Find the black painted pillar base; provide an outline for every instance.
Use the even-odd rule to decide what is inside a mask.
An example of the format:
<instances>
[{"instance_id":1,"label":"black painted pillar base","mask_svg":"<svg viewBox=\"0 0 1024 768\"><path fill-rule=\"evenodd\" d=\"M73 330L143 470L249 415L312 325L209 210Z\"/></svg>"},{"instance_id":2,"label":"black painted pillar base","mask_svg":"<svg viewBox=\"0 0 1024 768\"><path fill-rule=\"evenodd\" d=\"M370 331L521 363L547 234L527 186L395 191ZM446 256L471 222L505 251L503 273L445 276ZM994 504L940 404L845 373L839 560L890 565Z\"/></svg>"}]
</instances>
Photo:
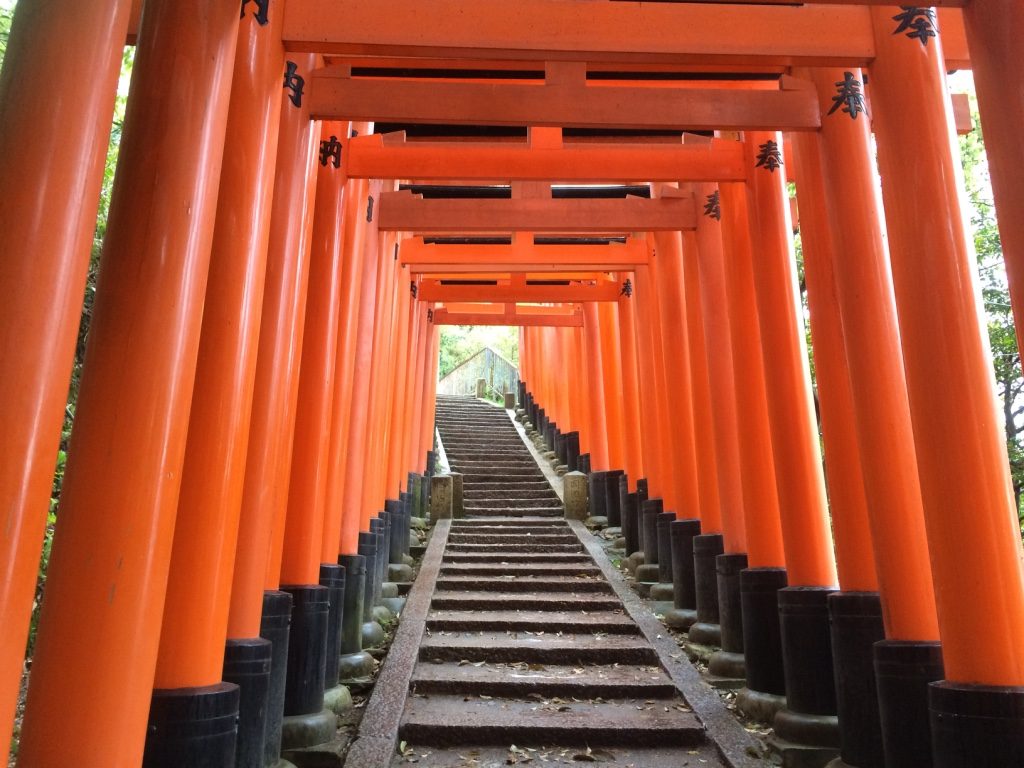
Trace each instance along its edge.
<instances>
[{"instance_id":1,"label":"black painted pillar base","mask_svg":"<svg viewBox=\"0 0 1024 768\"><path fill-rule=\"evenodd\" d=\"M585 474L589 475L591 471L591 455L588 453L584 453L580 455L579 471Z\"/></svg>"},{"instance_id":2,"label":"black painted pillar base","mask_svg":"<svg viewBox=\"0 0 1024 768\"><path fill-rule=\"evenodd\" d=\"M239 710L239 687L231 683L221 682L211 686L165 690L154 690L151 703L142 768L179 768L183 766L198 768L234 768L236 755L237 721Z\"/></svg>"},{"instance_id":3,"label":"black painted pillar base","mask_svg":"<svg viewBox=\"0 0 1024 768\"><path fill-rule=\"evenodd\" d=\"M281 751L281 738L287 670L288 646L291 619L292 599L291 594L281 591L264 591L260 633L260 637L271 642L272 648L271 671L264 748L265 766L275 766L279 762Z\"/></svg>"},{"instance_id":4,"label":"black painted pillar base","mask_svg":"<svg viewBox=\"0 0 1024 768\"><path fill-rule=\"evenodd\" d=\"M589 517L607 520L607 471L592 471L588 477Z\"/></svg>"},{"instance_id":5,"label":"black painted pillar base","mask_svg":"<svg viewBox=\"0 0 1024 768\"><path fill-rule=\"evenodd\" d=\"M746 687L737 695L737 706L750 717L764 723L771 723L776 713L785 703L786 693L779 614L778 591L788 586L787 573L784 568L748 568L740 573L740 588L746 679Z\"/></svg>"},{"instance_id":6,"label":"black painted pillar base","mask_svg":"<svg viewBox=\"0 0 1024 768\"><path fill-rule=\"evenodd\" d=\"M619 482L620 478L624 477L624 471L620 469L611 470L606 473L606 487L605 495L607 523L608 527L613 528L621 528L622 524L621 497L619 491Z\"/></svg>"},{"instance_id":7,"label":"black painted pillar base","mask_svg":"<svg viewBox=\"0 0 1024 768\"><path fill-rule=\"evenodd\" d=\"M328 589L329 599L329 611L325 645L325 688L329 689L334 687L338 684L339 676L338 660L341 652L341 632L343 617L346 574L344 567L340 565L330 564L320 564L320 585Z\"/></svg>"},{"instance_id":8,"label":"black painted pillar base","mask_svg":"<svg viewBox=\"0 0 1024 768\"><path fill-rule=\"evenodd\" d=\"M292 620L289 637L288 666L285 689L285 716L282 728L282 749L310 747L328 740L334 735L335 715L324 709L325 678L330 600L330 589L317 585L283 585L281 590L293 595Z\"/></svg>"},{"instance_id":9,"label":"black painted pillar base","mask_svg":"<svg viewBox=\"0 0 1024 768\"><path fill-rule=\"evenodd\" d=\"M580 471L580 436L577 430L566 435L566 448L567 458L566 465L569 472Z\"/></svg>"},{"instance_id":10,"label":"black painted pillar base","mask_svg":"<svg viewBox=\"0 0 1024 768\"><path fill-rule=\"evenodd\" d=\"M776 735L785 740L797 744L838 748L840 743L828 606L828 598L837 591L829 587L788 587L778 591L778 595L786 690L787 706L776 714L774 724Z\"/></svg>"},{"instance_id":11,"label":"black painted pillar base","mask_svg":"<svg viewBox=\"0 0 1024 768\"><path fill-rule=\"evenodd\" d=\"M379 574L379 569L377 565L377 543L379 535L369 532L361 531L358 536L358 553L364 557L366 572L364 584L364 590L362 636L362 648L369 648L377 647L385 641L386 637L383 629L374 617L373 610L375 599L375 583Z\"/></svg>"},{"instance_id":12,"label":"black painted pillar base","mask_svg":"<svg viewBox=\"0 0 1024 768\"><path fill-rule=\"evenodd\" d=\"M670 522L669 535L671 550L673 593L673 608L664 614L665 624L673 628L686 631L697 621L696 604L696 590L693 551L693 538L700 535L701 523L696 518Z\"/></svg>"},{"instance_id":13,"label":"black painted pillar base","mask_svg":"<svg viewBox=\"0 0 1024 768\"><path fill-rule=\"evenodd\" d=\"M1024 687L1003 687L961 684L942 680L929 686L929 698L933 751L936 768L972 768L976 766L1024 766Z\"/></svg>"},{"instance_id":14,"label":"black painted pillar base","mask_svg":"<svg viewBox=\"0 0 1024 768\"><path fill-rule=\"evenodd\" d=\"M640 527L641 535L641 545L644 557L643 565L637 567L635 576L637 582L648 584L657 583L659 575L657 525L658 518L664 511L662 499L649 499L641 505Z\"/></svg>"},{"instance_id":15,"label":"black painted pillar base","mask_svg":"<svg viewBox=\"0 0 1024 768\"><path fill-rule=\"evenodd\" d=\"M874 645L874 662L886 768L928 768L933 765L929 704L929 684L941 680L944 676L941 649L939 642L915 642L884 640Z\"/></svg>"},{"instance_id":16,"label":"black painted pillar base","mask_svg":"<svg viewBox=\"0 0 1024 768\"><path fill-rule=\"evenodd\" d=\"M843 763L860 768L885 768L873 657L873 645L885 638L880 599L877 592L836 592L828 598L836 692L840 731L840 752Z\"/></svg>"},{"instance_id":17,"label":"black painted pillar base","mask_svg":"<svg viewBox=\"0 0 1024 768\"><path fill-rule=\"evenodd\" d=\"M339 680L344 683L368 677L373 672L373 659L362 647L362 632L364 609L366 573L366 560L361 554L340 555L338 562L346 568L346 576L339 662Z\"/></svg>"},{"instance_id":18,"label":"black painted pillar base","mask_svg":"<svg viewBox=\"0 0 1024 768\"><path fill-rule=\"evenodd\" d=\"M703 534L693 537L694 567L697 621L689 628L688 637L691 642L708 646L720 646L721 642L716 562L716 558L724 552L723 536L719 534Z\"/></svg>"},{"instance_id":19,"label":"black painted pillar base","mask_svg":"<svg viewBox=\"0 0 1024 768\"><path fill-rule=\"evenodd\" d=\"M235 768L263 768L265 762L264 747L271 678L271 669L273 645L270 641L260 638L230 639L226 642L223 672L223 681L239 686L238 732L236 746Z\"/></svg>"},{"instance_id":20,"label":"black painted pillar base","mask_svg":"<svg viewBox=\"0 0 1024 768\"><path fill-rule=\"evenodd\" d=\"M716 567L721 635L721 649L713 654L709 660L709 672L716 677L740 680L745 680L745 664L743 638L742 613L740 593L740 573L747 568L747 553L730 553L719 555L716 559Z\"/></svg>"}]
</instances>

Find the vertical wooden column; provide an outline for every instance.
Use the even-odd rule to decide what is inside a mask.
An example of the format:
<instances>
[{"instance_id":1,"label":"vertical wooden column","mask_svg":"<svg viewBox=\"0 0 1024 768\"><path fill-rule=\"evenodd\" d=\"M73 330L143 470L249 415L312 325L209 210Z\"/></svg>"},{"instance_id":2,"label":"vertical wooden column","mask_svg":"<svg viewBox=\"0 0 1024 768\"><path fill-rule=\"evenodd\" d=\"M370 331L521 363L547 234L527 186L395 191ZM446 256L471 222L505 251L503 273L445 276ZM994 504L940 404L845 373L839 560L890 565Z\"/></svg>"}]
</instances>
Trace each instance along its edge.
<instances>
[{"instance_id":1,"label":"vertical wooden column","mask_svg":"<svg viewBox=\"0 0 1024 768\"><path fill-rule=\"evenodd\" d=\"M295 426L280 583L291 585L316 585L319 581L328 463L341 292L345 176L324 153L323 147L343 129L340 124L325 122L320 130L321 154L317 177L316 201L311 244L309 288L307 296Z\"/></svg>"},{"instance_id":2,"label":"vertical wooden column","mask_svg":"<svg viewBox=\"0 0 1024 768\"><path fill-rule=\"evenodd\" d=\"M701 518L694 433L693 402L690 375L690 354L686 318L685 292L683 284L682 235L679 231L655 233L655 240L657 249L655 286L658 298L659 335L661 343L659 359L664 370L661 386L667 408L663 413L663 445L672 447L667 453L670 464L671 485L675 494L666 494L666 506L683 518Z\"/></svg>"},{"instance_id":3,"label":"vertical wooden column","mask_svg":"<svg viewBox=\"0 0 1024 768\"><path fill-rule=\"evenodd\" d=\"M5 511L0 529L0 671L0 745L9 743L23 662L56 455L70 378L122 53L131 2L122 0L112 3L81 3L41 7L22 4L15 13L0 80L0 103L8 106L0 112L0 178L13 181L0 200L0 275L5 285L15 286L0 308L0 371L0 424L4 425L4 457L0 464L0 498ZM39 88L41 82L59 89L59 99L51 87Z\"/></svg>"},{"instance_id":4,"label":"vertical wooden column","mask_svg":"<svg viewBox=\"0 0 1024 768\"><path fill-rule=\"evenodd\" d=\"M648 481L649 499L663 498L666 490L665 464L661 436L661 426L664 422L657 391L660 385L654 358L661 350L656 348L651 326L653 322L652 306L656 301L656 292L647 266L638 266L634 272L635 282L634 288L636 341L640 411L642 425L641 438L645 474Z\"/></svg>"},{"instance_id":5,"label":"vertical wooden column","mask_svg":"<svg viewBox=\"0 0 1024 768\"><path fill-rule=\"evenodd\" d=\"M879 56L872 67L871 91L896 301L935 588L946 675L952 681L1002 685L1024 685L1024 662L1017 653L1024 635L1024 584L1020 571L1021 543L1010 490L1005 449L991 383L990 352L979 325L980 310L973 256L965 236L957 182L959 162L952 154L952 125L945 93L941 48L938 37L922 41L893 34L892 8L872 10ZM963 525L963 511L970 510L970 525ZM928 157L928 163L912 162L918 156Z\"/></svg>"},{"instance_id":6,"label":"vertical wooden column","mask_svg":"<svg viewBox=\"0 0 1024 768\"><path fill-rule=\"evenodd\" d=\"M1024 167L1024 144L1020 140L1020 128L1024 123L1024 92L1007 82L1007 74L1019 69L1019 62L1024 60L1024 6L1013 0L988 0L980 3L968 3L963 10L963 20L970 51L972 72L976 89L1002 246L1012 299L1016 327L1024 330L1024 177L1019 170Z\"/></svg>"},{"instance_id":7,"label":"vertical wooden column","mask_svg":"<svg viewBox=\"0 0 1024 768\"><path fill-rule=\"evenodd\" d=\"M5 511L0 529L0 690L0 743L8 744L23 664L56 453L67 399L100 188L131 2L120 0L114 3L54 3L45 7L21 5L15 13L0 78L0 102L8 105L0 115L0 178L13 180L0 201L0 278L6 286L15 286L0 310L0 371L0 420L4 433L4 458L0 465L0 497ZM59 99L50 88L39 88L40 83L59 84Z\"/></svg>"},{"instance_id":8,"label":"vertical wooden column","mask_svg":"<svg viewBox=\"0 0 1024 768\"><path fill-rule=\"evenodd\" d=\"M983 330L975 261L964 230L958 159L953 156L953 124L945 86L944 66L939 32L928 9L872 8L876 47L870 90L897 307L947 683L931 687L932 735L936 765L948 766L1019 761L1024 753L1024 723L1019 713L1023 710L1024 660L1018 652L1024 639L1024 579L1020 533L1010 485L1005 439L992 385L991 356ZM993 711L1006 723L998 735L984 724Z\"/></svg>"},{"instance_id":9,"label":"vertical wooden column","mask_svg":"<svg viewBox=\"0 0 1024 768\"><path fill-rule=\"evenodd\" d=\"M724 523L718 474L713 417L717 405L712 396L709 376L704 317L698 263L696 233L689 231L683 233L682 270L680 276L684 291L689 366L691 390L699 515L688 515L680 511L683 517L700 517L702 533L724 533ZM730 476L733 506L729 513L729 523L739 528L735 533L726 536L726 553L746 551L729 547L745 540L742 516L742 503L734 503L741 500L741 491L738 480L738 461L734 466L725 471L734 473ZM714 354L718 356L724 354L716 348Z\"/></svg>"},{"instance_id":10,"label":"vertical wooden column","mask_svg":"<svg viewBox=\"0 0 1024 768\"><path fill-rule=\"evenodd\" d=\"M755 291L762 342L768 410L790 586L835 586L837 581L805 342L797 291L785 173L774 154L781 152L781 133L747 132L745 139L749 197L748 214L752 236L756 237L757 257L752 260Z\"/></svg>"},{"instance_id":11,"label":"vertical wooden column","mask_svg":"<svg viewBox=\"0 0 1024 768\"><path fill-rule=\"evenodd\" d=\"M238 20L237 6L221 5L211 9L194 2L157 2L149 5L139 31L139 43L103 257L72 446L63 489L61 521L55 539L19 754L21 765L138 764L142 756L184 452L216 206ZM167 70L189 66L192 77L167 80Z\"/></svg>"},{"instance_id":12,"label":"vertical wooden column","mask_svg":"<svg viewBox=\"0 0 1024 768\"><path fill-rule=\"evenodd\" d=\"M635 311L635 306L632 296L634 277L632 273L619 273L618 277L623 284L624 291L620 293L618 307L620 351L621 349L626 449L625 469L635 489L636 481L644 475L644 460L641 443L642 424L640 410ZM627 280L630 287L625 291Z\"/></svg>"},{"instance_id":13,"label":"vertical wooden column","mask_svg":"<svg viewBox=\"0 0 1024 768\"><path fill-rule=\"evenodd\" d=\"M595 303L587 302L583 304L584 314L584 334L586 341L586 363L590 408L590 441L588 450L591 455L591 465L594 470L608 468L608 433L605 421L607 410L605 406L605 396L602 370L603 366L600 345L600 325L598 309Z\"/></svg>"},{"instance_id":14,"label":"vertical wooden column","mask_svg":"<svg viewBox=\"0 0 1024 768\"><path fill-rule=\"evenodd\" d=\"M314 200L319 127L309 120L308 101L289 88L279 91L281 102L279 132L271 208L267 262L239 530L228 625L228 638L251 638L259 635L264 589L277 589L287 496L299 361L301 351L308 277L309 240ZM293 74L306 79L316 63L316 56L305 56L291 62L297 65Z\"/></svg>"},{"instance_id":15,"label":"vertical wooden column","mask_svg":"<svg viewBox=\"0 0 1024 768\"><path fill-rule=\"evenodd\" d=\"M608 456L608 470L622 469L625 465L626 452L624 435L625 431L623 402L622 365L619 335L617 303L609 302L601 302L598 306L603 377L603 390L605 396Z\"/></svg>"},{"instance_id":16,"label":"vertical wooden column","mask_svg":"<svg viewBox=\"0 0 1024 768\"><path fill-rule=\"evenodd\" d=\"M342 248L342 265L340 306L330 439L328 453L324 524L321 558L322 563L335 563L342 552L340 548L341 531L346 510L344 503L344 485L345 465L349 458L351 443L352 393L356 371L353 365L354 349L357 343L358 320L365 263L363 252L366 226L359 216L360 192L366 187L366 180L350 180L346 184L344 209L338 213L344 216L344 240ZM351 130L350 123L340 127L347 133Z\"/></svg>"},{"instance_id":17,"label":"vertical wooden column","mask_svg":"<svg viewBox=\"0 0 1024 768\"><path fill-rule=\"evenodd\" d=\"M430 326L427 313L430 306L419 300L413 309L416 314L416 326L414 376L410 392L411 402L411 409L409 417L410 431L410 439L407 443L405 461L408 471L417 472L421 462L420 447L424 440L423 433L423 412L425 408L433 408L432 404L424 402L424 390L428 352Z\"/></svg>"},{"instance_id":18,"label":"vertical wooden column","mask_svg":"<svg viewBox=\"0 0 1024 768\"><path fill-rule=\"evenodd\" d=\"M424 401L430 406L424 409L424 442L422 449L424 453L432 450L434 438L435 409L433 405L436 399L439 361L440 327L435 325L431 325L430 334L431 341L428 356L427 375L425 379L425 390ZM427 473L433 473L433 467L427 467ZM431 309L437 306L431 305Z\"/></svg>"},{"instance_id":19,"label":"vertical wooden column","mask_svg":"<svg viewBox=\"0 0 1024 768\"><path fill-rule=\"evenodd\" d=\"M282 8L257 19L257 13L242 14L235 57L214 235L154 688L168 690L168 695L187 697L195 694L187 689L171 695L170 690L212 686L221 681L251 414L265 277L281 100L281 75L285 60L279 37L283 19ZM262 587L261 574L254 577L254 585ZM258 637L258 625L247 639ZM161 729L162 723L154 723L150 730ZM262 758L262 734L257 749Z\"/></svg>"},{"instance_id":20,"label":"vertical wooden column","mask_svg":"<svg viewBox=\"0 0 1024 768\"><path fill-rule=\"evenodd\" d=\"M580 435L580 448L581 454L590 451L592 422L591 411L593 407L592 393L587 385L586 336L583 327L574 327L572 330L574 339L573 344L574 357L569 362L572 366L573 392L579 403L578 409L579 416L576 427ZM521 359L525 359L521 348Z\"/></svg>"},{"instance_id":21,"label":"vertical wooden column","mask_svg":"<svg viewBox=\"0 0 1024 768\"><path fill-rule=\"evenodd\" d=\"M377 287L382 268L378 234L369 228L366 232L361 253L364 265L360 288L356 343L353 351L352 366L355 373L351 396L350 410L349 443L344 467L343 498L344 519L341 538L341 554L358 554L358 531L366 529L362 513L362 502L366 479L365 467L368 459L369 442L368 425L371 380L367 374L372 368L373 335L377 298ZM351 201L354 215L358 217L364 210L369 191L367 186L359 186L359 197Z\"/></svg>"},{"instance_id":22,"label":"vertical wooden column","mask_svg":"<svg viewBox=\"0 0 1024 768\"><path fill-rule=\"evenodd\" d=\"M397 313L395 341L395 362L391 378L393 391L388 439L388 472L385 499L398 499L403 483L405 470L402 451L404 435L408 427L405 418L406 393L408 386L410 344L412 337L412 311L415 300L411 295L411 283L407 269L400 271L396 292Z\"/></svg>"}]
</instances>

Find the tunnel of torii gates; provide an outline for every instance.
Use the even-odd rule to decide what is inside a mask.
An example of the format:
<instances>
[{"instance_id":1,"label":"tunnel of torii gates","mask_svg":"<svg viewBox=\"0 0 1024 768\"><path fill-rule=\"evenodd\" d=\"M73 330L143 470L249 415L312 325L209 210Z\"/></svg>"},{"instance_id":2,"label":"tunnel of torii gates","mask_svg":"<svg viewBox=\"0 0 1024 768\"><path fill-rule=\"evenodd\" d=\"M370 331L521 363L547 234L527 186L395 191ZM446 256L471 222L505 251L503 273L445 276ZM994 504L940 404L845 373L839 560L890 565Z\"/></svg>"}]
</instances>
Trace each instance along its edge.
<instances>
[{"instance_id":1,"label":"tunnel of torii gates","mask_svg":"<svg viewBox=\"0 0 1024 768\"><path fill-rule=\"evenodd\" d=\"M625 500L700 521L701 546L739 567L748 690L763 697L787 695L792 718L820 716L815 682L833 674L816 651L832 617L843 738L870 740L859 728L879 713L888 766L938 766L1024 765L1024 582L1019 538L953 134L966 121L964 100L947 92L947 71L973 68L1014 308L1024 313L1024 88L1024 6L1016 0L949 0L940 8L878 4L724 4L498 0L242 0L105 0L25 0L17 5L0 83L0 282L8 288L0 310L0 495L0 731L11 733L123 47L137 48L18 754L19 766L187 765L189 717L238 719L237 765L276 765L282 717L319 709L340 652L321 637L348 586L396 556L384 539L422 511L429 485L439 325L449 323L520 325L521 407L578 470L625 471ZM792 245L795 226L802 236L818 396L812 397Z\"/></svg>"}]
</instances>

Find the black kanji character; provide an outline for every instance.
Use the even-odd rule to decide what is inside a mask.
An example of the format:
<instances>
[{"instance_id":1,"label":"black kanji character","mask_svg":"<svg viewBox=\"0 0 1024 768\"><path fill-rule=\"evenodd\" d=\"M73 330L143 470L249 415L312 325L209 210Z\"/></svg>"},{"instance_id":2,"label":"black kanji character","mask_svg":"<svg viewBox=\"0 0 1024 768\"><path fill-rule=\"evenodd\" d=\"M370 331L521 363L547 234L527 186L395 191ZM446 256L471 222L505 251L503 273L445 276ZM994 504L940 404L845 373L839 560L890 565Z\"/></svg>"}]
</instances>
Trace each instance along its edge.
<instances>
[{"instance_id":1,"label":"black kanji character","mask_svg":"<svg viewBox=\"0 0 1024 768\"><path fill-rule=\"evenodd\" d=\"M935 11L931 8L914 6L900 6L902 12L891 18L899 23L897 27L892 34L898 34L906 32L906 36L912 39L916 39L927 48L928 38L937 36Z\"/></svg>"},{"instance_id":2,"label":"black kanji character","mask_svg":"<svg viewBox=\"0 0 1024 768\"><path fill-rule=\"evenodd\" d=\"M340 168L341 160L342 144L335 135L331 135L328 140L321 140L319 157L321 165L326 167L330 161L335 168Z\"/></svg>"},{"instance_id":3,"label":"black kanji character","mask_svg":"<svg viewBox=\"0 0 1024 768\"><path fill-rule=\"evenodd\" d=\"M373 217L374 199L371 195L368 199L366 217L366 222L372 222Z\"/></svg>"},{"instance_id":4,"label":"black kanji character","mask_svg":"<svg viewBox=\"0 0 1024 768\"><path fill-rule=\"evenodd\" d=\"M427 320L432 323L434 318L434 314L433 309L428 309L427 312Z\"/></svg>"},{"instance_id":5,"label":"black kanji character","mask_svg":"<svg viewBox=\"0 0 1024 768\"><path fill-rule=\"evenodd\" d=\"M301 107L303 92L305 81L303 77L297 73L298 66L295 62L287 61L283 87L291 91L289 98L295 107Z\"/></svg>"},{"instance_id":6,"label":"black kanji character","mask_svg":"<svg viewBox=\"0 0 1024 768\"><path fill-rule=\"evenodd\" d=\"M623 282L622 288L619 295L624 296L628 298L632 296L633 288L631 280L628 279Z\"/></svg>"},{"instance_id":7,"label":"black kanji character","mask_svg":"<svg viewBox=\"0 0 1024 768\"><path fill-rule=\"evenodd\" d=\"M410 285L411 295L413 299L417 298L418 291L418 287L415 282L411 282Z\"/></svg>"},{"instance_id":8,"label":"black kanji character","mask_svg":"<svg viewBox=\"0 0 1024 768\"><path fill-rule=\"evenodd\" d=\"M246 7L249 2L253 2L256 6L256 12L253 16L261 26L267 25L269 21L268 15L270 0L242 0L241 5L241 11L240 18L244 18Z\"/></svg>"},{"instance_id":9,"label":"black kanji character","mask_svg":"<svg viewBox=\"0 0 1024 768\"><path fill-rule=\"evenodd\" d=\"M759 153L755 167L763 167L772 172L783 165L782 155L776 140L769 140L759 146Z\"/></svg>"},{"instance_id":10,"label":"black kanji character","mask_svg":"<svg viewBox=\"0 0 1024 768\"><path fill-rule=\"evenodd\" d=\"M706 202L703 211L704 215L717 220L721 220L720 192L718 190L706 196Z\"/></svg>"},{"instance_id":11,"label":"black kanji character","mask_svg":"<svg viewBox=\"0 0 1024 768\"><path fill-rule=\"evenodd\" d=\"M844 80L835 83L837 95L833 97L833 105L827 114L831 115L841 108L843 112L849 114L852 119L856 119L858 114L867 112L863 94L861 90L861 82L853 77L853 73L846 71L844 75Z\"/></svg>"}]
</instances>

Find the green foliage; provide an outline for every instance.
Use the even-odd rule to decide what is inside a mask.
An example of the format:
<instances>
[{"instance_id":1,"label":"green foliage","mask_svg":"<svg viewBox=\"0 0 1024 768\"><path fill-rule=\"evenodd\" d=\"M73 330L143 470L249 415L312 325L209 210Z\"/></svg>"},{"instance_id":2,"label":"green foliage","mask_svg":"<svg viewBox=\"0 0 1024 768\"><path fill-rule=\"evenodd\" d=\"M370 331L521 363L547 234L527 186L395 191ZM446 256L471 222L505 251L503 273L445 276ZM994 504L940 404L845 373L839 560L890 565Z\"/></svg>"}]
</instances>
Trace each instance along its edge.
<instances>
[{"instance_id":1,"label":"green foliage","mask_svg":"<svg viewBox=\"0 0 1024 768\"><path fill-rule=\"evenodd\" d=\"M440 344L439 378L443 378L462 362L485 347L491 347L514 365L518 365L518 329L510 327L476 326L444 326L441 331Z\"/></svg>"},{"instance_id":2,"label":"green foliage","mask_svg":"<svg viewBox=\"0 0 1024 768\"><path fill-rule=\"evenodd\" d=\"M1002 412L1013 488L1019 517L1024 521L1021 510L1022 490L1024 486L1024 381L1000 239L996 221L983 138L978 119L976 105L972 103L973 131L959 139L969 204L974 244L978 260L980 285L989 340L992 350L995 382Z\"/></svg>"}]
</instances>

